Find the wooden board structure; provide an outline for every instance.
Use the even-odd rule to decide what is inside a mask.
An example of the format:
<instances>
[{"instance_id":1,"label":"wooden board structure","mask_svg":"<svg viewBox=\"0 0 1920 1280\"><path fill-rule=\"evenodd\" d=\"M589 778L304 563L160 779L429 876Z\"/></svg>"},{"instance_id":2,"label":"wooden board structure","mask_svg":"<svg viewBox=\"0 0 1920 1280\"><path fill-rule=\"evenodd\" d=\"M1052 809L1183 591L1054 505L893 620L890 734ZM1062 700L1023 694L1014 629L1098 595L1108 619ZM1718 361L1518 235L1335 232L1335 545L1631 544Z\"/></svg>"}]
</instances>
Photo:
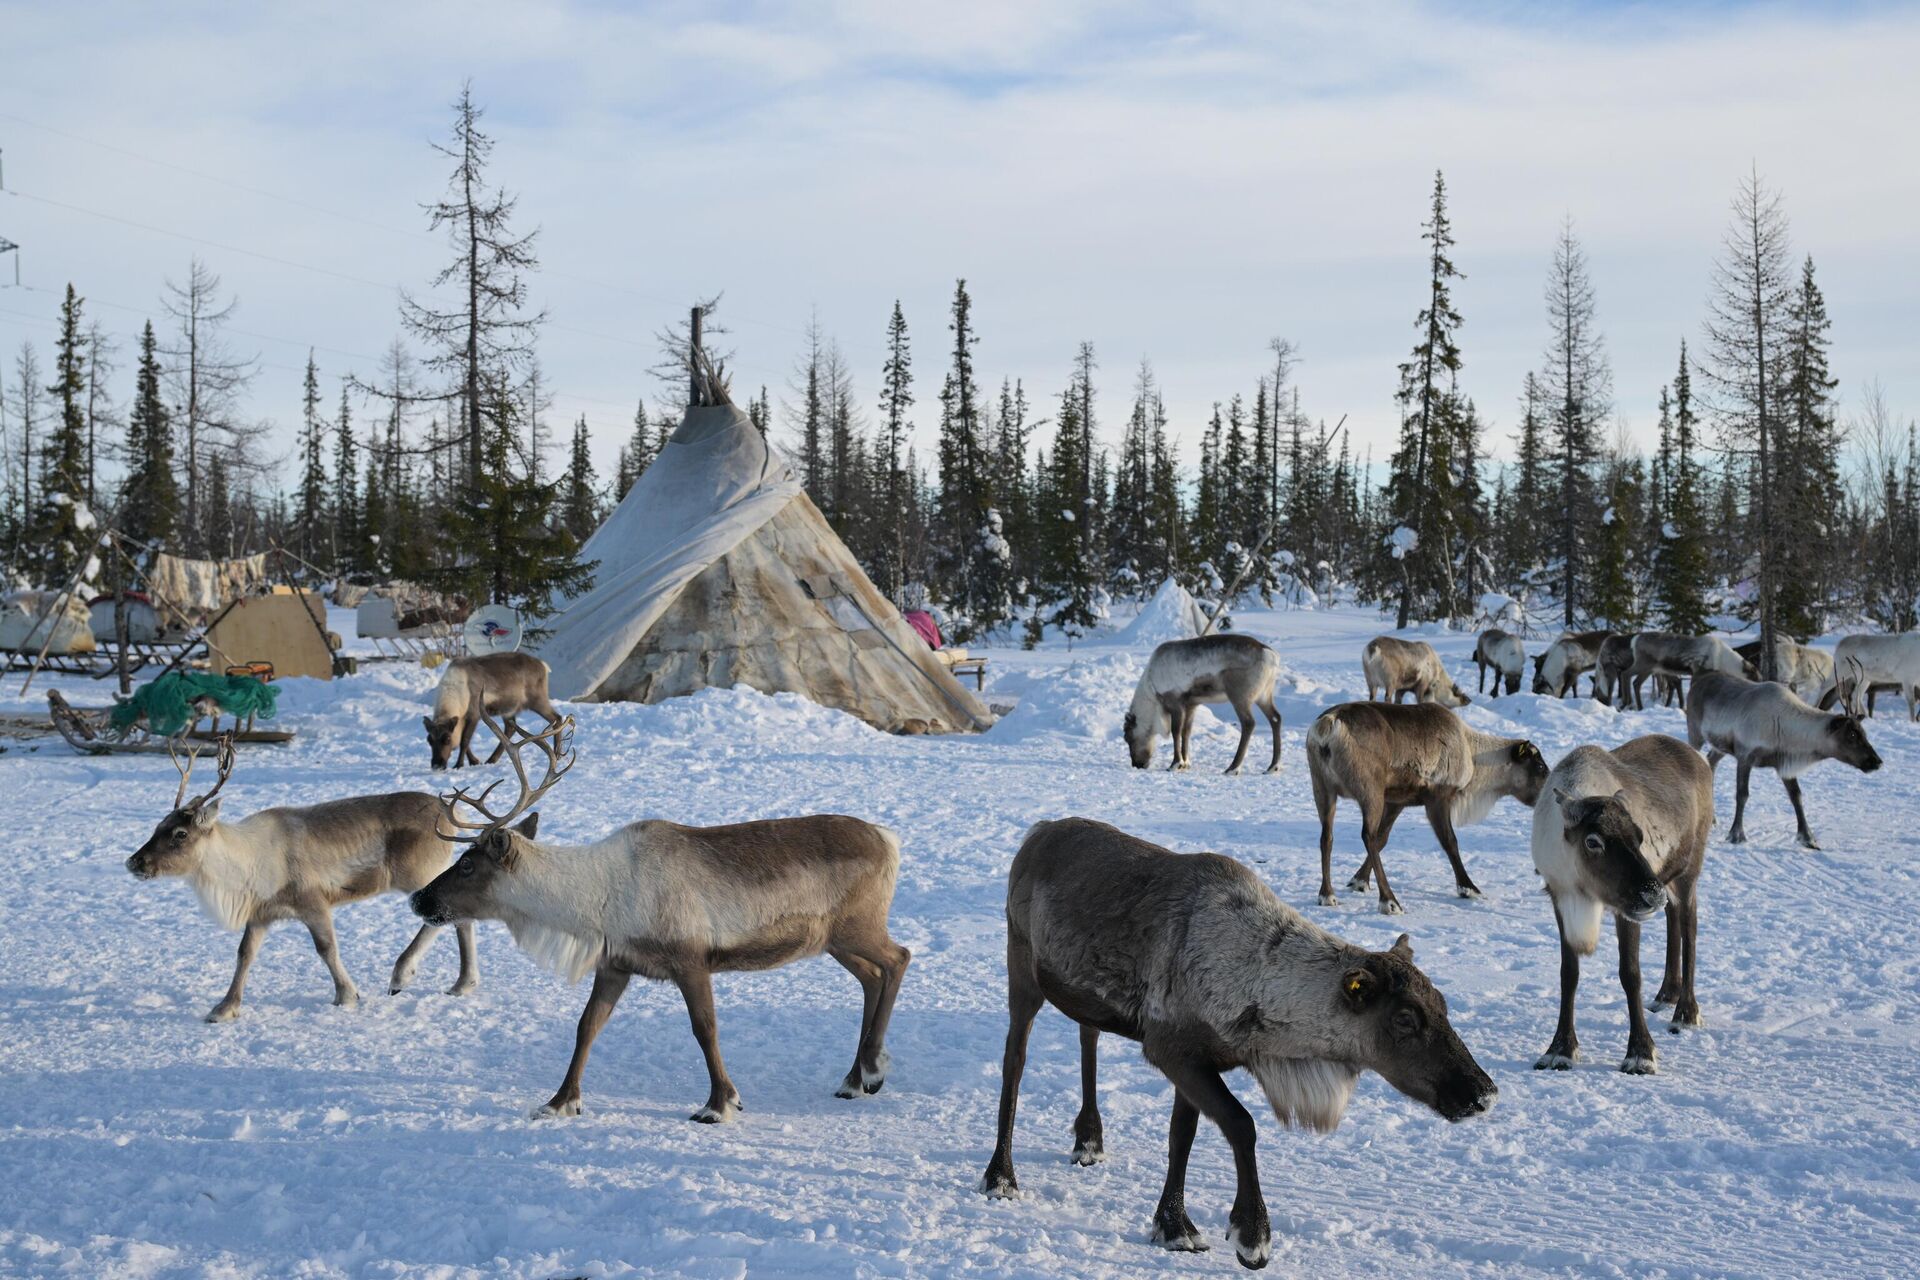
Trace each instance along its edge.
<instances>
[{"instance_id":1,"label":"wooden board structure","mask_svg":"<svg viewBox=\"0 0 1920 1280\"><path fill-rule=\"evenodd\" d=\"M322 598L313 592L253 596L237 602L207 634L211 671L223 670L226 666L262 661L271 663L278 678L305 676L331 681L333 674L333 655L323 635L325 614Z\"/></svg>"}]
</instances>

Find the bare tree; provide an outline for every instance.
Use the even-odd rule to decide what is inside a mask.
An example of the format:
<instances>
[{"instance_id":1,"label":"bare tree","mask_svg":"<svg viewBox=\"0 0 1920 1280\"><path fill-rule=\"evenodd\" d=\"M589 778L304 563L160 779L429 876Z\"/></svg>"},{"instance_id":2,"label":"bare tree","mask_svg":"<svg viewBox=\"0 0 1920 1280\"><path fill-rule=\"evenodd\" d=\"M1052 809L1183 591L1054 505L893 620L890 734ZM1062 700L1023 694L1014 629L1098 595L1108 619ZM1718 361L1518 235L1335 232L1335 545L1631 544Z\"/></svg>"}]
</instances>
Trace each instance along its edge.
<instances>
[{"instance_id":1,"label":"bare tree","mask_svg":"<svg viewBox=\"0 0 1920 1280\"><path fill-rule=\"evenodd\" d=\"M1788 225L1778 194L1765 185L1755 169L1742 179L1732 203L1732 215L1712 276L1705 327L1707 358L1703 365L1724 447L1752 458L1755 468L1753 539L1758 565L1758 609L1761 634L1761 675L1770 680L1774 674L1779 513L1774 510L1775 469L1785 370L1784 354L1793 281L1788 262Z\"/></svg>"},{"instance_id":2,"label":"bare tree","mask_svg":"<svg viewBox=\"0 0 1920 1280\"><path fill-rule=\"evenodd\" d=\"M1558 453L1560 522L1558 551L1563 558L1562 590L1563 624L1573 627L1579 595L1579 567L1585 536L1594 514L1590 469L1598 453L1603 425L1610 411L1611 377L1604 346L1595 324L1595 301L1584 253L1568 218L1556 243L1545 292L1550 338L1540 385L1549 409L1551 433Z\"/></svg>"},{"instance_id":3,"label":"bare tree","mask_svg":"<svg viewBox=\"0 0 1920 1280\"><path fill-rule=\"evenodd\" d=\"M257 371L256 358L235 356L221 332L236 310L237 298L221 299L221 280L201 260L194 258L183 283L166 280L160 303L176 326L172 343L161 350L168 361L168 386L185 448L185 536L192 550L204 550L206 541L200 490L207 479L210 446L224 445L226 478L232 479L231 465L254 465L237 446L260 435L258 428L240 421L240 399Z\"/></svg>"},{"instance_id":4,"label":"bare tree","mask_svg":"<svg viewBox=\"0 0 1920 1280\"><path fill-rule=\"evenodd\" d=\"M518 198L487 185L486 169L494 143L477 125L483 111L474 103L469 83L454 104L455 120L452 139L433 148L455 162L446 197L426 205L432 230L445 229L456 256L431 279L432 288L457 290L457 302L442 304L401 291L401 316L406 328L430 349L425 365L449 378L454 388L446 398L459 400L459 421L454 440L465 447L469 477L479 473L483 465L482 431L478 430L486 379L516 374L531 360L535 335L546 312L527 314L527 274L539 267L535 249L538 230L517 236L510 226Z\"/></svg>"}]
</instances>

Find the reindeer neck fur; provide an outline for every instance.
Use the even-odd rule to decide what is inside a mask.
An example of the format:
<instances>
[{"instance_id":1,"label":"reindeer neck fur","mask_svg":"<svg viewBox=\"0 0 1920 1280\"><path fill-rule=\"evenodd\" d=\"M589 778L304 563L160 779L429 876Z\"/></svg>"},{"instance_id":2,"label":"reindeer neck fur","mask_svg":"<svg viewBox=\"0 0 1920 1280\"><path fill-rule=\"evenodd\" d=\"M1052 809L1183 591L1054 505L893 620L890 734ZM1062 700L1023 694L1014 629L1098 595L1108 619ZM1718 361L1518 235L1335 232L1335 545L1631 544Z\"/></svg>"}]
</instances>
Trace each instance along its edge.
<instances>
[{"instance_id":1,"label":"reindeer neck fur","mask_svg":"<svg viewBox=\"0 0 1920 1280\"><path fill-rule=\"evenodd\" d=\"M1194 988L1179 1001L1188 1010L1211 1014L1212 1031L1256 1078L1280 1122L1327 1133L1339 1125L1360 1072L1358 1048L1342 1038L1348 1020L1336 1006L1341 974L1358 964L1363 953L1311 923L1260 886L1262 898L1191 922L1190 934L1199 934L1179 962L1185 971L1179 981Z\"/></svg>"},{"instance_id":2,"label":"reindeer neck fur","mask_svg":"<svg viewBox=\"0 0 1920 1280\"><path fill-rule=\"evenodd\" d=\"M1477 731L1462 725L1472 766L1469 782L1454 795L1449 816L1456 827L1480 822L1508 792L1504 785L1506 774L1505 766L1517 741Z\"/></svg>"},{"instance_id":3,"label":"reindeer neck fur","mask_svg":"<svg viewBox=\"0 0 1920 1280\"><path fill-rule=\"evenodd\" d=\"M276 838L275 823L267 812L230 824L216 820L202 838L198 860L186 877L206 914L226 930L240 930L253 921L260 908L275 897L291 879L286 856L289 842Z\"/></svg>"},{"instance_id":4,"label":"reindeer neck fur","mask_svg":"<svg viewBox=\"0 0 1920 1280\"><path fill-rule=\"evenodd\" d=\"M1150 666L1138 682L1130 706L1130 711L1139 730L1151 733L1156 738L1168 732L1171 724L1167 709L1152 684L1152 670Z\"/></svg>"},{"instance_id":5,"label":"reindeer neck fur","mask_svg":"<svg viewBox=\"0 0 1920 1280\"><path fill-rule=\"evenodd\" d=\"M432 717L437 720L459 719L469 711L472 698L469 675L466 669L457 663L449 664L447 671L436 688Z\"/></svg>"},{"instance_id":6,"label":"reindeer neck fur","mask_svg":"<svg viewBox=\"0 0 1920 1280\"><path fill-rule=\"evenodd\" d=\"M540 965L574 983L597 966L607 953L611 906L618 901L632 902L636 887L630 843L623 831L593 844L578 846L545 846L520 837L516 843L520 865L501 879L495 902L517 945Z\"/></svg>"}]
</instances>

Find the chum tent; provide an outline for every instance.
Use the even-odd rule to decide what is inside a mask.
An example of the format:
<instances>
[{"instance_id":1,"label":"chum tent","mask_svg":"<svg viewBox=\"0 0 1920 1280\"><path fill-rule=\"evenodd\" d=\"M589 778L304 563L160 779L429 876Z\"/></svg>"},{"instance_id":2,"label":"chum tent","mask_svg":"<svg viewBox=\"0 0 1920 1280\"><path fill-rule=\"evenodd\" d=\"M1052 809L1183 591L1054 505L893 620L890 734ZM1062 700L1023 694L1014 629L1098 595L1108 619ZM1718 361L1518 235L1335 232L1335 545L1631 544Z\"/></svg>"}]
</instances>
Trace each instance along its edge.
<instances>
[{"instance_id":1,"label":"chum tent","mask_svg":"<svg viewBox=\"0 0 1920 1280\"><path fill-rule=\"evenodd\" d=\"M552 696L570 700L655 702L706 688L743 684L767 693L793 692L892 732L963 732L987 728L993 717L975 695L963 688L874 585L807 495L787 461L722 391L690 409L662 450L580 552L582 562L598 562L590 589L564 602L536 651L550 666Z\"/></svg>"}]
</instances>

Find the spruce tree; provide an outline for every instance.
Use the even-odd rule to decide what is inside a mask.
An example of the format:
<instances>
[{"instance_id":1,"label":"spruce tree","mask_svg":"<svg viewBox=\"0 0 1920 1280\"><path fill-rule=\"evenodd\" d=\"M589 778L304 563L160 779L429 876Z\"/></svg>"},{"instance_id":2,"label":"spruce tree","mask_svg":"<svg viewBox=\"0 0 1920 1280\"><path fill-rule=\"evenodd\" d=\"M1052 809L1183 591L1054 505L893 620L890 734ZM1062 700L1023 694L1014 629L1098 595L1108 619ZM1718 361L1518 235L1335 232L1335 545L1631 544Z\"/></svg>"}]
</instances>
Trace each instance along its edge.
<instances>
[{"instance_id":1,"label":"spruce tree","mask_svg":"<svg viewBox=\"0 0 1920 1280\"><path fill-rule=\"evenodd\" d=\"M1704 525L1705 483L1695 458L1697 421L1686 345L1683 340L1671 393L1673 425L1672 459L1667 519L1661 531L1664 541L1654 568L1654 587L1665 629L1682 634L1699 634L1707 629L1706 585L1708 565Z\"/></svg>"},{"instance_id":2,"label":"spruce tree","mask_svg":"<svg viewBox=\"0 0 1920 1280\"><path fill-rule=\"evenodd\" d=\"M135 393L128 419L128 472L122 485L119 521L122 532L135 541L164 544L174 537L179 516L179 494L175 479L172 426L161 390L161 373L153 324L149 320L144 326L139 343Z\"/></svg>"},{"instance_id":3,"label":"spruce tree","mask_svg":"<svg viewBox=\"0 0 1920 1280\"><path fill-rule=\"evenodd\" d=\"M333 531L332 558L338 572L351 572L365 568L361 554L363 514L360 507L356 452L347 383L343 382L334 426L332 495Z\"/></svg>"},{"instance_id":4,"label":"spruce tree","mask_svg":"<svg viewBox=\"0 0 1920 1280\"><path fill-rule=\"evenodd\" d=\"M1830 319L1809 256L1787 305L1787 330L1784 364L1782 446L1779 452L1780 571L1776 621L1783 634L1805 639L1825 630L1825 611L1836 592L1835 571L1843 556L1839 530L1845 499L1839 472L1840 433L1832 406L1837 382L1830 374L1828 352Z\"/></svg>"},{"instance_id":5,"label":"spruce tree","mask_svg":"<svg viewBox=\"0 0 1920 1280\"><path fill-rule=\"evenodd\" d=\"M903 469L903 449L913 428L907 416L913 403L910 338L900 301L896 299L886 330L887 357L882 369L879 404L881 416L880 458L883 486L880 490L886 526L876 577L896 604L901 600L906 560L906 497L907 477Z\"/></svg>"},{"instance_id":6,"label":"spruce tree","mask_svg":"<svg viewBox=\"0 0 1920 1280\"><path fill-rule=\"evenodd\" d=\"M317 365L311 348L303 380L302 421L298 439L300 470L294 519L296 544L303 559L312 564L327 558L330 546L325 449L328 425L322 415Z\"/></svg>"},{"instance_id":7,"label":"spruce tree","mask_svg":"<svg viewBox=\"0 0 1920 1280\"><path fill-rule=\"evenodd\" d=\"M568 465L561 483L561 502L560 523L577 543L584 543L598 526L600 517L597 478L591 459L589 433L586 418L583 413L577 420L573 431Z\"/></svg>"},{"instance_id":8,"label":"spruce tree","mask_svg":"<svg viewBox=\"0 0 1920 1280\"><path fill-rule=\"evenodd\" d=\"M1427 300L1415 319L1419 337L1409 361L1399 367L1400 385L1395 397L1401 407L1400 446L1393 457L1387 498L1393 529L1384 530L1382 576L1398 576L1400 588L1396 627L1406 628L1418 607L1424 615L1442 610L1451 598L1451 568L1443 535L1450 502L1450 442L1442 420L1448 387L1462 364L1454 334L1463 322L1452 303L1449 281L1463 277L1448 256L1453 243L1443 175L1436 170L1429 215L1422 237L1428 245Z\"/></svg>"},{"instance_id":9,"label":"spruce tree","mask_svg":"<svg viewBox=\"0 0 1920 1280\"><path fill-rule=\"evenodd\" d=\"M92 479L86 475L86 340L82 325L82 301L69 283L61 309L54 366L55 382L45 389L55 404L54 427L40 454L40 503L33 524L37 565L46 584L62 587L90 556L97 536L93 531L94 516L85 506Z\"/></svg>"},{"instance_id":10,"label":"spruce tree","mask_svg":"<svg viewBox=\"0 0 1920 1280\"><path fill-rule=\"evenodd\" d=\"M1569 222L1563 223L1549 272L1546 293L1550 340L1540 386L1545 398L1555 458L1553 550L1560 563L1560 592L1564 625L1570 628L1589 603L1583 599L1584 586L1592 570L1589 563L1595 505L1591 471L1598 452L1600 427L1610 410L1610 368L1595 321L1595 300L1583 250Z\"/></svg>"}]
</instances>

